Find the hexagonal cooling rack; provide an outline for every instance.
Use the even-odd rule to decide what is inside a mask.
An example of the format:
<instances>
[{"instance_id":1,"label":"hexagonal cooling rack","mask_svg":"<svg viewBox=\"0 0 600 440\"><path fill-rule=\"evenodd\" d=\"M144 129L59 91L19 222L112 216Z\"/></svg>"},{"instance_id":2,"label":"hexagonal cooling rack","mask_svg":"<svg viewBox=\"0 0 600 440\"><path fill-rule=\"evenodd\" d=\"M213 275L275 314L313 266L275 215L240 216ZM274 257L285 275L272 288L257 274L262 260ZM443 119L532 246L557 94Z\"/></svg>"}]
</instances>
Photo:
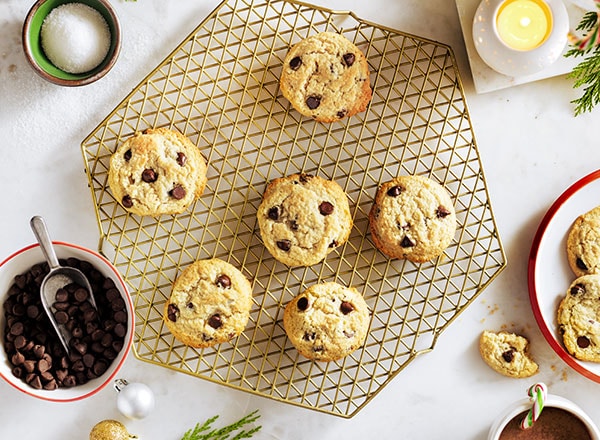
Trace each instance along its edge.
<instances>
[{"instance_id":1,"label":"hexagonal cooling rack","mask_svg":"<svg viewBox=\"0 0 600 440\"><path fill-rule=\"evenodd\" d=\"M442 44L367 22L348 12L337 12L295 1L277 0L225 0L101 122L81 144L101 235L100 248L123 274L134 296L136 324L134 352L139 359L259 395L344 417L354 415L417 356L432 349L439 335L507 265L496 225L453 51ZM355 221L349 241L316 266L291 269L274 260L262 245L255 214L268 180L301 171L333 179L346 190ZM107 183L109 158L119 144L138 130L161 125L177 129L197 144L209 163L208 184L203 196L181 215L142 218L125 212L113 197ZM341 32L367 55L374 95L367 111L338 123L324 124L300 116L282 96L277 85L283 59L292 44L319 31ZM193 260L211 257L223 258L238 267L252 280L254 300L250 321L244 333L233 341L208 349L196 350L176 342L162 322L162 310L176 275ZM445 185L454 199L459 225L454 242L439 259L423 264L388 259L371 244L367 216L379 184L399 174L423 174ZM339 362L320 363L301 358L287 339L282 324L283 308L290 299L310 285L327 279L354 286L362 292L372 312L369 332L364 346Z\"/></svg>"}]
</instances>

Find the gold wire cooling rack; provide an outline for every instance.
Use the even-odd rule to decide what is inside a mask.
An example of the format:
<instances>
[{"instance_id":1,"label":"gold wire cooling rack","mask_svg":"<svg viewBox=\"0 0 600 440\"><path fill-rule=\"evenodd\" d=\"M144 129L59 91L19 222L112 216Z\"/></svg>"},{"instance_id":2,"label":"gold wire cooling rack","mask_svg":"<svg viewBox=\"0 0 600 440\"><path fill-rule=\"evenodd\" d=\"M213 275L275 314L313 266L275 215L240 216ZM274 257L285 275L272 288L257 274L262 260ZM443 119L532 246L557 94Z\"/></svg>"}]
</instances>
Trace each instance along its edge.
<instances>
[{"instance_id":1,"label":"gold wire cooling rack","mask_svg":"<svg viewBox=\"0 0 600 440\"><path fill-rule=\"evenodd\" d=\"M337 12L291 0L225 0L101 122L81 144L101 235L100 250L108 256L124 276L134 296L136 320L134 354L142 360L270 398L340 416L352 417L419 354L432 350L439 335L505 267L506 260L496 226L453 52L448 46L367 22L348 12ZM316 266L291 269L274 260L261 243L255 214L268 180L302 171L336 180L348 194L355 222L349 241ZM119 144L140 129L162 126L178 129L198 145L208 162L208 185L203 196L186 212L176 216L140 217L126 213L112 196L107 183L109 157ZM372 73L373 98L367 111L342 122L323 124L300 116L280 94L278 84L282 62L290 46L307 36L325 30L342 33L366 53ZM400 174L424 174L444 184L454 198L459 225L454 241L441 258L420 265L386 258L371 244L367 217L378 184ZM162 322L162 310L176 275L195 259L218 257L238 266L253 282L254 302L246 332L234 340L209 349L196 350L176 342ZM354 286L363 294L373 314L365 346L339 362L320 363L301 358L288 341L282 326L283 308L291 298L311 284L326 280Z\"/></svg>"}]
</instances>

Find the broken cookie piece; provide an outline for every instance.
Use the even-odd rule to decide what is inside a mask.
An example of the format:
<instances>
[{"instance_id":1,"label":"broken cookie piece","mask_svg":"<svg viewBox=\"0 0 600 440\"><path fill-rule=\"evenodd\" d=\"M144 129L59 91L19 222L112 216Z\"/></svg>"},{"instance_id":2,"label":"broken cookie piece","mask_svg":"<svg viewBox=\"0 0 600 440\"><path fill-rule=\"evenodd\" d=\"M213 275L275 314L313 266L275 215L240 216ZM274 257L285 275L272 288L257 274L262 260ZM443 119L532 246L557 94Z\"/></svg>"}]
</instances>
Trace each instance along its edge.
<instances>
[{"instance_id":1,"label":"broken cookie piece","mask_svg":"<svg viewBox=\"0 0 600 440\"><path fill-rule=\"evenodd\" d=\"M505 331L495 332L485 330L481 335L479 342L479 348L482 359L495 371L507 377L520 378L529 377L537 373L539 368L537 364L533 361L528 352L529 342L525 337Z\"/></svg>"}]
</instances>

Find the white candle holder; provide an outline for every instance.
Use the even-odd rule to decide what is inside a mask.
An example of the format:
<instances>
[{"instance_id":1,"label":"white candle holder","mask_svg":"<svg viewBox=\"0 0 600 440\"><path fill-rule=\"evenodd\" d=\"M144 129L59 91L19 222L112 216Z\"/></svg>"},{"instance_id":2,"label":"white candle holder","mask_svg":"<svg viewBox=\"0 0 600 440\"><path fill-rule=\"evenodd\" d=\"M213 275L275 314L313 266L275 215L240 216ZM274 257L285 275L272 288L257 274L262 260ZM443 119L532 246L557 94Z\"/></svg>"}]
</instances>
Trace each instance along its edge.
<instances>
[{"instance_id":1,"label":"white candle holder","mask_svg":"<svg viewBox=\"0 0 600 440\"><path fill-rule=\"evenodd\" d=\"M504 5L515 0L482 0L475 14L473 22L473 39L476 50L483 61L494 70L505 75L514 77L530 75L543 70L553 64L562 54L567 42L567 36L569 29L569 19L566 8L561 0L536 0L546 6L551 17L550 24L551 28L545 37L539 45L528 50L520 50L509 46L502 39L498 31L497 21L498 15Z\"/></svg>"}]
</instances>

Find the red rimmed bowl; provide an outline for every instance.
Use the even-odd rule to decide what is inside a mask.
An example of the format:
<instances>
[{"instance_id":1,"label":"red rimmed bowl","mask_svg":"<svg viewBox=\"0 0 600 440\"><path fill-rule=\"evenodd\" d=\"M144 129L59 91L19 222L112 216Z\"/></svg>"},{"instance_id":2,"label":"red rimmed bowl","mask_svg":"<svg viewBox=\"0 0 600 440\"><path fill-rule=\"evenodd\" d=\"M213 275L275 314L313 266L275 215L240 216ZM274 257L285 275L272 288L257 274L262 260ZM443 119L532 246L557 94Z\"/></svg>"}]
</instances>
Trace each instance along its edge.
<instances>
[{"instance_id":1,"label":"red rimmed bowl","mask_svg":"<svg viewBox=\"0 0 600 440\"><path fill-rule=\"evenodd\" d=\"M22 379L13 374L14 365L8 357L6 349L6 333L8 329L5 308L9 290L15 282L15 277L29 271L35 265L46 261L38 244L31 245L16 252L0 263L0 302L2 313L0 313L0 338L2 345L0 349L0 375L5 381L18 390L30 396L53 402L68 402L77 401L92 396L114 380L118 373L131 349L134 331L134 314L133 303L124 281L116 269L105 257L94 251L77 245L57 241L53 242L57 256L62 263L68 258L73 258L90 263L104 278L110 278L124 303L127 316L122 346L106 370L99 376L91 379L87 382L69 387L60 387L51 390L35 388ZM59 362L53 358L52 363Z\"/></svg>"},{"instance_id":2,"label":"red rimmed bowl","mask_svg":"<svg viewBox=\"0 0 600 440\"><path fill-rule=\"evenodd\" d=\"M574 183L561 194L548 210L542 220L534 237L529 257L528 270L528 281L530 302L537 323L547 342L563 361L583 376L600 383L600 363L586 362L578 360L567 352L563 344L556 320L557 310L560 302L565 296L571 282L577 278L572 272L568 264L566 248L567 236L572 224L578 216L600 205L600 169L583 177Z\"/></svg>"}]
</instances>

